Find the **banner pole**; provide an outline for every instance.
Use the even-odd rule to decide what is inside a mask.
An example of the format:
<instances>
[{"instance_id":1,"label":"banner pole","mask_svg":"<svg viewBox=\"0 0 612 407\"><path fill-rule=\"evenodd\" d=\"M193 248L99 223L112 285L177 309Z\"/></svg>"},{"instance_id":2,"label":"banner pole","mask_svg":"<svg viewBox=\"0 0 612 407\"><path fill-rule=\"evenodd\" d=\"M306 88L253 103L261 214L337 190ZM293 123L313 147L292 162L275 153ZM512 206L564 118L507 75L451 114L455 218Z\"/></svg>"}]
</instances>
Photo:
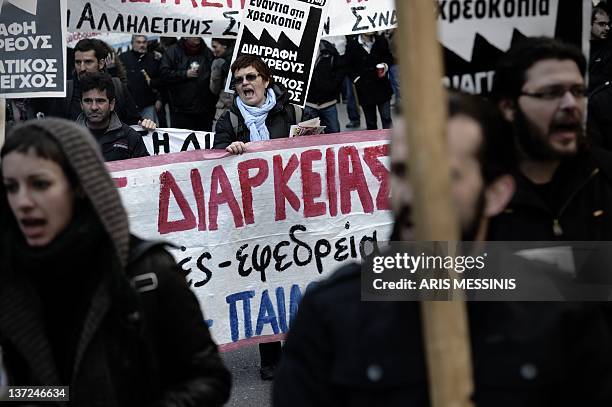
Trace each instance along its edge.
<instances>
[{"instance_id":1,"label":"banner pole","mask_svg":"<svg viewBox=\"0 0 612 407\"><path fill-rule=\"evenodd\" d=\"M422 241L456 241L459 235L458 225L451 202L450 175L445 131L446 127L447 105L446 96L441 80L443 75L442 54L438 39L434 3L430 0L396 1L398 23L400 68L402 109L406 125L406 137L409 147L408 161L410 170L410 177L414 193L415 233L416 239ZM433 407L471 407L470 397L473 388L469 336L465 303L457 300L421 302L421 309L431 402Z\"/></svg>"}]
</instances>

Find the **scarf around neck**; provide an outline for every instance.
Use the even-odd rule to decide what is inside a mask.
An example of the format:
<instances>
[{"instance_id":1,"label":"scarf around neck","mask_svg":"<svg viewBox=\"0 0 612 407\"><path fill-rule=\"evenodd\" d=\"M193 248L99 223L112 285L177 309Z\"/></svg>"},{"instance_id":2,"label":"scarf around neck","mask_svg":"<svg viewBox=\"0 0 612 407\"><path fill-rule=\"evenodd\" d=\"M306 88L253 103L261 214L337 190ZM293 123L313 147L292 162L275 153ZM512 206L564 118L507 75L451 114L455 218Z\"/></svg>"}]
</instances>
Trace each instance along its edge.
<instances>
[{"instance_id":1,"label":"scarf around neck","mask_svg":"<svg viewBox=\"0 0 612 407\"><path fill-rule=\"evenodd\" d=\"M249 106L243 103L239 96L237 99L237 105L240 112L250 133L250 141L262 141L270 139L270 134L265 122L268 114L272 108L276 105L276 97L274 91L268 88L266 100L263 105L259 107L253 106Z\"/></svg>"}]
</instances>

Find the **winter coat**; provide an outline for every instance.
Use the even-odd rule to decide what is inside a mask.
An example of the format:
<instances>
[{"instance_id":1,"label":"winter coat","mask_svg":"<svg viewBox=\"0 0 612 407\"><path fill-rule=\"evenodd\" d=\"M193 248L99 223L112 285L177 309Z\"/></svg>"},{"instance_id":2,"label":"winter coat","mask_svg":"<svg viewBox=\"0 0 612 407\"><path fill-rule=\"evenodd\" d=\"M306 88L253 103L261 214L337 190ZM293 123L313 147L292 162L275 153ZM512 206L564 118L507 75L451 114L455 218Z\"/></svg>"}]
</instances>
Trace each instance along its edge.
<instances>
[{"instance_id":1,"label":"winter coat","mask_svg":"<svg viewBox=\"0 0 612 407\"><path fill-rule=\"evenodd\" d=\"M275 373L273 403L274 407L327 406L402 406L429 407L428 385L420 308L418 302L361 302L361 266L353 264L339 270L328 279L308 290L300 303L298 312L290 327L280 364ZM604 320L598 310L571 303L549 303L473 302L467 304L472 355L474 390L472 398L476 406L513 407L549 407L584 405L610 405L612 385L610 339Z\"/></svg>"},{"instance_id":2,"label":"winter coat","mask_svg":"<svg viewBox=\"0 0 612 407\"><path fill-rule=\"evenodd\" d=\"M612 80L612 43L608 40L590 40L589 73L589 91L591 92L595 89L603 84L607 81Z\"/></svg>"},{"instance_id":3,"label":"winter coat","mask_svg":"<svg viewBox=\"0 0 612 407\"><path fill-rule=\"evenodd\" d=\"M340 88L345 75L343 57L340 57L334 45L327 41L321 40L319 52L312 75L315 80L311 82L308 94L307 101L309 103L320 105L337 99L340 92Z\"/></svg>"},{"instance_id":4,"label":"winter coat","mask_svg":"<svg viewBox=\"0 0 612 407\"><path fill-rule=\"evenodd\" d=\"M32 108L36 113L41 112L47 117L57 117L72 120L77 120L78 116L82 113L81 102L81 87L77 75L74 75L74 79L66 81L66 98L35 98L31 99ZM116 98L115 109L121 121L129 125L137 125L141 119L140 113L132 95L126 84L122 83L118 78L113 78L113 83L115 87L115 94Z\"/></svg>"},{"instance_id":5,"label":"winter coat","mask_svg":"<svg viewBox=\"0 0 612 407\"><path fill-rule=\"evenodd\" d=\"M224 91L226 81L229 74L233 52L233 48L229 48L226 50L225 57L217 58L212 62L211 72L210 89L212 93L219 96L216 106L215 120L217 120L229 109L233 102L233 94Z\"/></svg>"},{"instance_id":6,"label":"winter coat","mask_svg":"<svg viewBox=\"0 0 612 407\"><path fill-rule=\"evenodd\" d=\"M157 90L161 85L159 68L160 62L150 53L141 54L130 50L119 55L119 59L123 64L126 70L129 88L139 109L141 110L149 106L153 106L159 98ZM150 84L147 83L146 77L143 70L150 79Z\"/></svg>"},{"instance_id":7,"label":"winter coat","mask_svg":"<svg viewBox=\"0 0 612 407\"><path fill-rule=\"evenodd\" d=\"M515 174L517 186L516 193L504 212L491 220L488 234L489 240L514 241L607 241L612 239L612 154L597 147L591 147L579 153L576 157L564 160L555 173L551 182L558 186L559 210L554 212L541 198L530 181L521 174Z\"/></svg>"},{"instance_id":8,"label":"winter coat","mask_svg":"<svg viewBox=\"0 0 612 407\"><path fill-rule=\"evenodd\" d=\"M608 80L596 88L589 94L587 129L587 135L591 143L608 151L612 151L612 116L610 113L612 110L612 81Z\"/></svg>"},{"instance_id":9,"label":"winter coat","mask_svg":"<svg viewBox=\"0 0 612 407\"><path fill-rule=\"evenodd\" d=\"M369 54L356 39L348 41L345 54L349 75L355 85L360 105L372 105L379 104L390 101L393 93L390 81L386 75L382 78L378 78L376 64L385 63L391 68L393 61L387 40L384 36L377 36Z\"/></svg>"},{"instance_id":10,"label":"winter coat","mask_svg":"<svg viewBox=\"0 0 612 407\"><path fill-rule=\"evenodd\" d=\"M112 161L149 156L149 154L145 146L141 135L129 126L122 123L116 113L112 112L109 126L105 132L101 137L95 137L100 147L105 161ZM81 114L77 120L77 124L87 127L85 115Z\"/></svg>"},{"instance_id":11,"label":"winter coat","mask_svg":"<svg viewBox=\"0 0 612 407\"><path fill-rule=\"evenodd\" d=\"M296 111L294 106L289 104L289 95L285 87L280 84L273 84L272 88L276 96L277 103L268 114L265 122L270 134L270 139L284 138L289 136L290 126L296 124ZM213 148L218 149L224 149L234 141L250 142L250 133L238 108L236 101L239 95L235 95L233 104L230 109L218 120L215 130L215 136ZM238 124L236 133L231 121L231 114L236 115Z\"/></svg>"},{"instance_id":12,"label":"winter coat","mask_svg":"<svg viewBox=\"0 0 612 407\"><path fill-rule=\"evenodd\" d=\"M158 244L144 242L129 235L127 215L122 205L117 188L106 170L95 141L80 127L65 121L50 120L30 122L50 132L59 143L78 179L81 197L76 198L73 219L64 231L45 247L32 249L25 242L9 209L4 188L0 185L0 226L4 232L0 239L0 345L11 385L70 386L70 406L220 406L229 398L230 374L224 367L206 326L199 304L172 257Z\"/></svg>"},{"instance_id":13,"label":"winter coat","mask_svg":"<svg viewBox=\"0 0 612 407\"><path fill-rule=\"evenodd\" d=\"M170 111L175 112L197 114L214 111L218 97L211 92L209 88L212 62L214 57L211 50L202 42L200 53L196 55L187 55L184 45L184 40L182 39L166 50L162 58L160 69L162 81L168 88ZM193 62L199 63L199 76L195 78L187 78L187 72Z\"/></svg>"}]
</instances>

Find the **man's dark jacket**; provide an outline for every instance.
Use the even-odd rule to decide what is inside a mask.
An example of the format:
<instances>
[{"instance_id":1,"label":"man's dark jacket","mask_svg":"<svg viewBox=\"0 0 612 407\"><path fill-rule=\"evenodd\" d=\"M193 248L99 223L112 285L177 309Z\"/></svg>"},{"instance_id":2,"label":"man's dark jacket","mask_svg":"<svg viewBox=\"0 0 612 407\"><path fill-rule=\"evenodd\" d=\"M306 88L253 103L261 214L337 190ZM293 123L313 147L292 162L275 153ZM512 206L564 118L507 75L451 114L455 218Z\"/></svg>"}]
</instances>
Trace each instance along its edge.
<instances>
[{"instance_id":1,"label":"man's dark jacket","mask_svg":"<svg viewBox=\"0 0 612 407\"><path fill-rule=\"evenodd\" d=\"M385 63L390 67L393 61L388 42L384 36L376 36L375 37L375 42L369 54L358 41L358 39L347 41L345 57L350 78L354 81L360 105L371 105L383 103L390 100L393 93L390 81L385 75L383 78L378 78L376 64Z\"/></svg>"},{"instance_id":2,"label":"man's dark jacket","mask_svg":"<svg viewBox=\"0 0 612 407\"><path fill-rule=\"evenodd\" d=\"M593 90L589 95L588 109L587 132L588 137L591 143L611 152L612 150L612 81L608 80Z\"/></svg>"},{"instance_id":3,"label":"man's dark jacket","mask_svg":"<svg viewBox=\"0 0 612 407\"><path fill-rule=\"evenodd\" d=\"M589 73L589 91L591 92L598 87L607 81L612 80L612 43L608 40L590 40Z\"/></svg>"},{"instance_id":4,"label":"man's dark jacket","mask_svg":"<svg viewBox=\"0 0 612 407\"><path fill-rule=\"evenodd\" d=\"M321 40L319 50L319 54L315 63L315 67L313 71L313 76L314 80L311 82L307 98L307 102L319 105L337 99L340 92L340 88L343 80L346 73L344 69L344 57L341 57L333 44L325 40Z\"/></svg>"},{"instance_id":5,"label":"man's dark jacket","mask_svg":"<svg viewBox=\"0 0 612 407\"><path fill-rule=\"evenodd\" d=\"M538 194L529 180L521 174L516 174L517 191L504 212L491 220L488 235L489 240L512 241L608 241L612 239L612 153L596 147L585 147L576 157L565 159L555 173L551 182L559 186L557 191L559 211L553 211Z\"/></svg>"},{"instance_id":6,"label":"man's dark jacket","mask_svg":"<svg viewBox=\"0 0 612 407\"><path fill-rule=\"evenodd\" d=\"M73 80L67 80L66 87L67 92L65 98L38 98L32 99L33 109L37 112L41 112L46 116L64 118L75 122L82 112L81 105L81 97L82 93L80 83L76 74ZM113 82L115 86L115 94L116 98L115 109L121 121L129 125L134 125L138 124L141 118L138 108L131 93L126 85L117 78L113 78ZM120 86L121 90L116 89Z\"/></svg>"},{"instance_id":7,"label":"man's dark jacket","mask_svg":"<svg viewBox=\"0 0 612 407\"><path fill-rule=\"evenodd\" d=\"M270 111L266 119L266 126L270 134L270 139L284 138L289 136L290 126L296 124L296 115L294 106L289 104L289 95L286 89L283 85L275 83L272 87L276 97L276 104ZM233 103L229 110L222 115L216 124L214 145L213 148L218 149L224 149L233 142L240 141L246 143L250 141L250 133L238 108L236 101L238 96L236 95ZM231 121L231 113L237 116L237 131L235 131Z\"/></svg>"},{"instance_id":8,"label":"man's dark jacket","mask_svg":"<svg viewBox=\"0 0 612 407\"><path fill-rule=\"evenodd\" d=\"M154 104L159 98L156 90L160 85L159 61L150 53L140 53L130 50L119 55L120 59L123 63L127 72L128 86L139 109L143 109ZM151 81L149 85L143 72L144 69Z\"/></svg>"},{"instance_id":9,"label":"man's dark jacket","mask_svg":"<svg viewBox=\"0 0 612 407\"><path fill-rule=\"evenodd\" d=\"M307 291L300 304L296 318L291 324L280 365L275 374L273 402L275 407L292 406L400 406L429 407L428 386L419 304L415 302L365 302L360 300L361 280L361 266L353 264L342 268L328 279ZM539 303L483 302L468 304L469 325L475 390L472 396L475 406L514 407L550 407L584 405L610 406L611 375L610 338L603 319L598 311L571 303Z\"/></svg>"},{"instance_id":10,"label":"man's dark jacket","mask_svg":"<svg viewBox=\"0 0 612 407\"><path fill-rule=\"evenodd\" d=\"M218 96L213 94L209 88L212 62L214 58L211 50L202 42L200 52L195 55L188 55L185 49L185 41L182 39L166 50L162 58L160 69L162 82L168 88L170 110L175 112L195 114L215 111L215 107ZM199 66L199 76L195 78L187 78L187 72L193 62L197 62Z\"/></svg>"},{"instance_id":11,"label":"man's dark jacket","mask_svg":"<svg viewBox=\"0 0 612 407\"><path fill-rule=\"evenodd\" d=\"M100 147L105 161L112 161L149 156L143 141L141 135L129 126L121 122L117 114L112 112L109 126L104 134L100 137L95 137ZM76 122L83 126L87 127L85 116L81 115Z\"/></svg>"}]
</instances>

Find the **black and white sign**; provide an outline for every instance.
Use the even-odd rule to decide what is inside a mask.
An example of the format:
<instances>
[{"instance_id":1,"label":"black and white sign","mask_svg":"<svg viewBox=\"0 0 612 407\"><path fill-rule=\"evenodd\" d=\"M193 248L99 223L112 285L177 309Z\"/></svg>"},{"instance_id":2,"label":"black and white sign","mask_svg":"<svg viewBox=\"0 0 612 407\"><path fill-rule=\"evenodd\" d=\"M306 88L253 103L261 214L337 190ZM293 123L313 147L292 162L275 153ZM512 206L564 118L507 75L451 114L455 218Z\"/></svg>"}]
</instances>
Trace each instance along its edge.
<instances>
[{"instance_id":1,"label":"black and white sign","mask_svg":"<svg viewBox=\"0 0 612 407\"><path fill-rule=\"evenodd\" d=\"M197 131L184 129L166 128L159 128L147 134L140 126L133 126L133 128L143 135L143 141L150 155L159 155L186 151L211 149L214 143L214 137L215 133L211 132Z\"/></svg>"},{"instance_id":2,"label":"black and white sign","mask_svg":"<svg viewBox=\"0 0 612 407\"><path fill-rule=\"evenodd\" d=\"M67 7L66 0L0 0L0 95L5 98L58 97L65 97L66 23Z\"/></svg>"},{"instance_id":3,"label":"black and white sign","mask_svg":"<svg viewBox=\"0 0 612 407\"><path fill-rule=\"evenodd\" d=\"M238 41L234 51L233 61L241 54L259 55L273 71L275 81L285 86L289 91L291 103L300 106L305 106L308 88L318 50L324 19L326 17L328 0L247 0L243 15ZM228 91L231 77L226 87Z\"/></svg>"}]
</instances>

